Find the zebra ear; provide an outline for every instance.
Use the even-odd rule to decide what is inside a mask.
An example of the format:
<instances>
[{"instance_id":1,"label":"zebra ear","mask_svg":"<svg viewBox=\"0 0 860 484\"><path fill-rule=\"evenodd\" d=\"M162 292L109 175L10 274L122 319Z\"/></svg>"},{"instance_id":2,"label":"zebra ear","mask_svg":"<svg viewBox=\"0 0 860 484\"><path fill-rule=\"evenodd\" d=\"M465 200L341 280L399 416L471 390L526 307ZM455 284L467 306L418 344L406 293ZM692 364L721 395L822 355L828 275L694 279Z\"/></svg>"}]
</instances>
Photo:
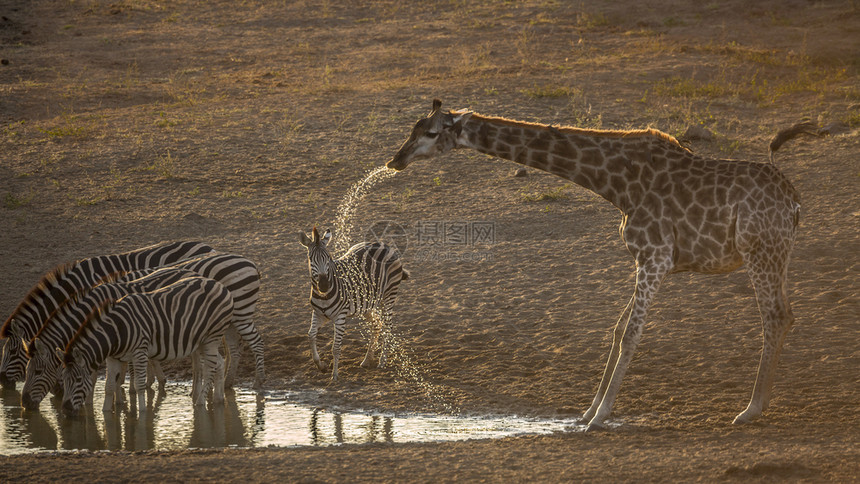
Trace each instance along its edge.
<instances>
[{"instance_id":1,"label":"zebra ear","mask_svg":"<svg viewBox=\"0 0 860 484\"><path fill-rule=\"evenodd\" d=\"M47 356L48 352L48 348L38 339L33 339L31 345L31 351L33 355L38 355L42 357Z\"/></svg>"},{"instance_id":2,"label":"zebra ear","mask_svg":"<svg viewBox=\"0 0 860 484\"><path fill-rule=\"evenodd\" d=\"M58 347L54 350L56 357L62 362L66 361L65 360L65 353L63 349Z\"/></svg>"},{"instance_id":3,"label":"zebra ear","mask_svg":"<svg viewBox=\"0 0 860 484\"><path fill-rule=\"evenodd\" d=\"M74 360L75 363L80 366L83 366L85 362L83 352L77 347L76 347L72 349L72 356Z\"/></svg>"},{"instance_id":4,"label":"zebra ear","mask_svg":"<svg viewBox=\"0 0 860 484\"><path fill-rule=\"evenodd\" d=\"M324 246L328 244L332 237L331 229L327 229L322 238L322 243Z\"/></svg>"},{"instance_id":5,"label":"zebra ear","mask_svg":"<svg viewBox=\"0 0 860 484\"><path fill-rule=\"evenodd\" d=\"M299 234L300 236L300 242L302 246L308 247L313 241L302 231L301 230Z\"/></svg>"},{"instance_id":6,"label":"zebra ear","mask_svg":"<svg viewBox=\"0 0 860 484\"><path fill-rule=\"evenodd\" d=\"M13 319L10 321L9 328L9 332L16 337L17 337L22 333L19 331L20 325L20 324L17 319Z\"/></svg>"}]
</instances>

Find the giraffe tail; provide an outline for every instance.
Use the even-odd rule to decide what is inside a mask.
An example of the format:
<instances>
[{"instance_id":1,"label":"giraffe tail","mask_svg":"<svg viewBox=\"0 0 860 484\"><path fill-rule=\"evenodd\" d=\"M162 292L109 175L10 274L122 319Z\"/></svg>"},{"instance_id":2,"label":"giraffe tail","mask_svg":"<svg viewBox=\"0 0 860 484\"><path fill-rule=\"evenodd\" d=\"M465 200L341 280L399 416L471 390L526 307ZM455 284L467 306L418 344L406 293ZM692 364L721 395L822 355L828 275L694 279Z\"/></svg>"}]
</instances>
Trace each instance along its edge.
<instances>
[{"instance_id":1,"label":"giraffe tail","mask_svg":"<svg viewBox=\"0 0 860 484\"><path fill-rule=\"evenodd\" d=\"M802 134L805 134L819 137L823 136L823 134L816 124L810 121L804 121L782 130L778 132L771 141L769 147L769 159L771 164L774 164L774 153L786 142Z\"/></svg>"}]
</instances>

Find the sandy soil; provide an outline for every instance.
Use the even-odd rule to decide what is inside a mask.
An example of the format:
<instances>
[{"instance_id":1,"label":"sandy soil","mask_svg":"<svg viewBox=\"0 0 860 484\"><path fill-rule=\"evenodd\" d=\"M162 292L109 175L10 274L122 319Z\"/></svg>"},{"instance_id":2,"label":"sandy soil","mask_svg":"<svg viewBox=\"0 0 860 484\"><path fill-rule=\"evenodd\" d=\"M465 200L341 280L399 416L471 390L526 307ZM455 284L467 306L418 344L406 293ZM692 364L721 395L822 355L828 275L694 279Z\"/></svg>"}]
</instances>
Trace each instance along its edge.
<instances>
[{"instance_id":1,"label":"sandy soil","mask_svg":"<svg viewBox=\"0 0 860 484\"><path fill-rule=\"evenodd\" d=\"M321 448L47 455L0 458L0 479L139 481L253 480L362 481L768 480L857 481L860 470L860 358L859 237L860 10L854 2L763 1L746 8L747 2L627 1L594 4L557 2L348 2L8 0L0 3L0 154L0 265L0 314L8 315L38 277L58 263L175 239L197 239L256 260L264 276L257 323L265 341L270 388L323 388L320 404L422 411L456 406L462 411L570 417L585 411L599 382L614 323L632 291L633 262L617 235L619 212L592 193L543 172L514 178L515 165L473 153L456 153L434 162L420 162L373 189L355 218L354 239L379 221L393 221L410 233L403 258L414 278L403 286L397 313L403 344L437 396L394 372L359 369L365 343L355 325L347 334L340 383L333 385L311 363L305 335L309 321L305 254L295 235L315 225L330 226L343 193L367 170L387 162L435 96L453 108L547 123L613 128L654 127L679 136L691 125L703 125L714 138L688 141L694 150L712 156L765 161L767 141L778 129L805 117L834 128L832 137L796 140L778 153L778 163L803 196L804 214L789 277L796 323L786 342L770 408L759 422L738 428L729 424L749 399L761 342L755 297L744 270L726 276L674 275L664 284L612 415L623 425L611 432L436 444L378 444ZM436 223L492 223L493 243L423 247L419 229ZM250 356L240 366L244 382L253 378Z\"/></svg>"}]
</instances>

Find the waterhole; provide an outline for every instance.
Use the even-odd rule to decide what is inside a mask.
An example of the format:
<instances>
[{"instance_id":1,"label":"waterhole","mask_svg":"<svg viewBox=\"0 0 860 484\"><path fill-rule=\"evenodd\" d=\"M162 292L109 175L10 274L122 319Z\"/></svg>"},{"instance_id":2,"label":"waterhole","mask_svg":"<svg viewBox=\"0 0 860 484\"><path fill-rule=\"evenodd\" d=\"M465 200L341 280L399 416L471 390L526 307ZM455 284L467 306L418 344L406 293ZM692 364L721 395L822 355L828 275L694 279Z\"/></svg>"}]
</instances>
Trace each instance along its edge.
<instances>
[{"instance_id":1,"label":"waterhole","mask_svg":"<svg viewBox=\"0 0 860 484\"><path fill-rule=\"evenodd\" d=\"M96 384L95 411L88 409L87 415L69 419L60 413L58 400L45 399L38 412L20 408L20 383L16 390L3 389L0 416L0 455L70 450L128 450L177 450L199 448L233 448L317 446L379 442L401 443L500 438L508 436L584 430L574 420L538 419L495 416L462 416L415 414L399 414L369 411L350 411L322 408L307 403L314 394L272 391L260 396L249 390L229 391L224 405L209 405L205 408L193 408L190 397L190 383L168 383L163 392L150 392L148 396L149 417L139 419L128 409L111 414L102 414L103 381Z\"/></svg>"}]
</instances>

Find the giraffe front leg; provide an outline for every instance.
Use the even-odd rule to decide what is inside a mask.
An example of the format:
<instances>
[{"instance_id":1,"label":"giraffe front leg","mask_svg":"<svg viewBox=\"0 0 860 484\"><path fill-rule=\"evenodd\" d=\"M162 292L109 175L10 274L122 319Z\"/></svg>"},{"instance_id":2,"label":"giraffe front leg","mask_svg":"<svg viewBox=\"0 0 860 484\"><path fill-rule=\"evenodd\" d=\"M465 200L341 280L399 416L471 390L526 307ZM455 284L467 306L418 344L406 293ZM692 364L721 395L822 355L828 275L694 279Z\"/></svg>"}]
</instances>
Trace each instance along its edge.
<instances>
[{"instance_id":1,"label":"giraffe front leg","mask_svg":"<svg viewBox=\"0 0 860 484\"><path fill-rule=\"evenodd\" d=\"M629 318L629 312L633 304L634 296L631 297L618 319L613 332L613 337L609 355L598 389L590 407L583 415L581 422L586 424L589 423L596 413L599 406L603 399L617 362L620 351L621 343Z\"/></svg>"},{"instance_id":2,"label":"giraffe front leg","mask_svg":"<svg viewBox=\"0 0 860 484\"><path fill-rule=\"evenodd\" d=\"M346 316L345 314L337 315L334 320L334 339L332 345L332 354L333 358L332 367L332 374L331 381L335 383L338 379L338 368L341 350L341 344L345 328Z\"/></svg>"},{"instance_id":3,"label":"giraffe front leg","mask_svg":"<svg viewBox=\"0 0 860 484\"><path fill-rule=\"evenodd\" d=\"M317 348L316 339L321 320L315 309L312 313L312 319L310 328L308 334L311 350L311 355L314 362L321 371L325 372L327 369L322 363Z\"/></svg>"},{"instance_id":4,"label":"giraffe front leg","mask_svg":"<svg viewBox=\"0 0 860 484\"><path fill-rule=\"evenodd\" d=\"M650 261L637 270L637 281L629 318L623 331L618 349L617 360L609 380L605 387L604 394L593 416L588 424L587 431L597 430L605 428L604 421L610 414L621 385L622 381L641 338L649 307L661 284L670 264L660 264L654 261Z\"/></svg>"}]
</instances>

